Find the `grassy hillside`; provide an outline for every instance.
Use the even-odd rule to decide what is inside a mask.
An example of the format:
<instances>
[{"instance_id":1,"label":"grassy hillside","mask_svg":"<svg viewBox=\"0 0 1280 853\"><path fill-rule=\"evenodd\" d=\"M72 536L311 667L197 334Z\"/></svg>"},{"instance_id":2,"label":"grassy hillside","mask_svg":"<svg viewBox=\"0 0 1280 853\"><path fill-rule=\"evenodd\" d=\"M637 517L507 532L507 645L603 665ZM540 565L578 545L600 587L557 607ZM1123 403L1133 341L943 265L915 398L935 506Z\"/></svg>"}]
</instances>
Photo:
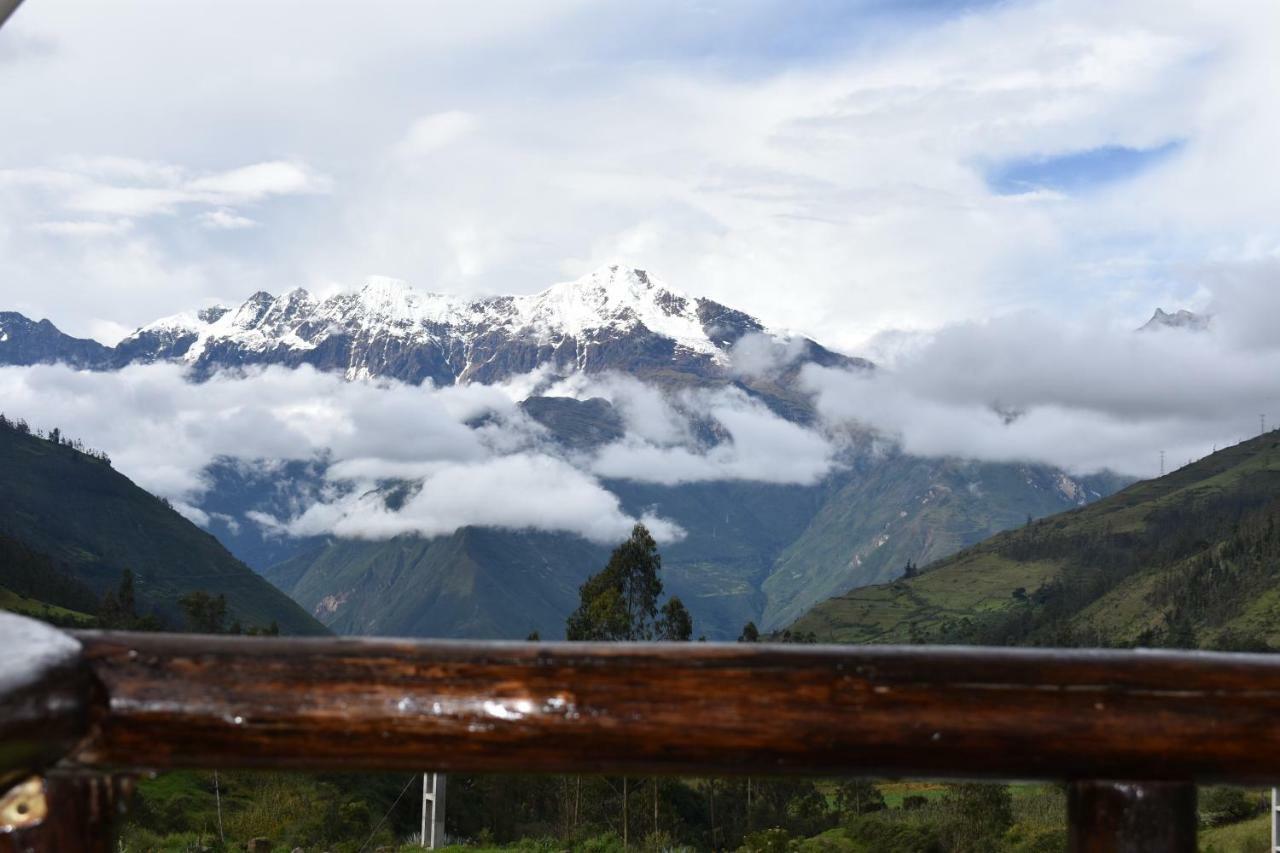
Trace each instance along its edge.
<instances>
[{"instance_id":1,"label":"grassy hillside","mask_svg":"<svg viewBox=\"0 0 1280 853\"><path fill-rule=\"evenodd\" d=\"M1097 503L1022 526L931 565L915 577L853 591L820 604L796 622L793 629L813 633L821 640L855 643L906 642L973 642L998 644L1211 646L1225 648L1257 648L1280 645L1280 433L1270 433L1217 453L1159 479L1141 482Z\"/></svg>"},{"instance_id":2,"label":"grassy hillside","mask_svg":"<svg viewBox=\"0 0 1280 853\"><path fill-rule=\"evenodd\" d=\"M140 612L153 611L172 626L184 623L177 599L192 591L226 595L229 620L238 619L246 626L267 627L273 620L285 634L322 634L325 629L288 598L227 552L217 540L111 468L107 461L68 446L0 426L0 570L0 584L17 595L80 610L117 585L125 568L134 571ZM51 573L40 578L40 564Z\"/></svg>"}]
</instances>

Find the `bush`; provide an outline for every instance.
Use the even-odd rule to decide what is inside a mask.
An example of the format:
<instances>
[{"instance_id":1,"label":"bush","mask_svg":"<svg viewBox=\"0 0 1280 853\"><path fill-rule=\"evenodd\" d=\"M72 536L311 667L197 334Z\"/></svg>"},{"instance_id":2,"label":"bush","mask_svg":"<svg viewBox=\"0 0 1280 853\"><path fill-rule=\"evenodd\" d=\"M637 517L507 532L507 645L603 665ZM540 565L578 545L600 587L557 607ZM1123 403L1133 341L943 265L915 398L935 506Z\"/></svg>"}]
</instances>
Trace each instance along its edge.
<instances>
[{"instance_id":1,"label":"bush","mask_svg":"<svg viewBox=\"0 0 1280 853\"><path fill-rule=\"evenodd\" d=\"M738 853L788 853L795 848L793 840L789 833L783 828L773 828L746 835Z\"/></svg>"},{"instance_id":2,"label":"bush","mask_svg":"<svg viewBox=\"0 0 1280 853\"><path fill-rule=\"evenodd\" d=\"M863 849L877 853L942 853L946 849L936 826L926 823L910 823L885 820L876 815L853 820L844 829L850 840L863 846L851 849Z\"/></svg>"},{"instance_id":3,"label":"bush","mask_svg":"<svg viewBox=\"0 0 1280 853\"><path fill-rule=\"evenodd\" d=\"M1243 789L1230 787L1212 787L1201 789L1199 797L1199 817L1202 825L1211 827L1234 823L1250 818L1266 808L1263 799Z\"/></svg>"},{"instance_id":4,"label":"bush","mask_svg":"<svg viewBox=\"0 0 1280 853\"><path fill-rule=\"evenodd\" d=\"M624 853L624 847L621 839L617 834L610 832L587 839L577 848L583 853ZM564 845L560 845L557 850L562 849Z\"/></svg>"}]
</instances>

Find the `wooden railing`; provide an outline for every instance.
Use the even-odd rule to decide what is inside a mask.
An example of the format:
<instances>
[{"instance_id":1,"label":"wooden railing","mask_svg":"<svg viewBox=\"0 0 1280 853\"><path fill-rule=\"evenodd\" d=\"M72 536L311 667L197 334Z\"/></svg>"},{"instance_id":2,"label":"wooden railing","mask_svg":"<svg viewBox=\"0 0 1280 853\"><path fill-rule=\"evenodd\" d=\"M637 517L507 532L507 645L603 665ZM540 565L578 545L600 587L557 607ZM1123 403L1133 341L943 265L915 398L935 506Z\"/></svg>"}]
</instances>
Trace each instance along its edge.
<instances>
[{"instance_id":1,"label":"wooden railing","mask_svg":"<svg viewBox=\"0 0 1280 853\"><path fill-rule=\"evenodd\" d=\"M1280 658L1237 654L920 647L849 647L695 644L610 645L269 638L85 632L68 634L16 616L0 613L0 780L9 792L0 808L0 850L109 851L112 821L138 771L177 768L258 768L678 774L783 774L1069 781L1070 845L1076 851L1193 851L1196 839L1196 782L1270 783L1280 772Z\"/></svg>"}]
</instances>

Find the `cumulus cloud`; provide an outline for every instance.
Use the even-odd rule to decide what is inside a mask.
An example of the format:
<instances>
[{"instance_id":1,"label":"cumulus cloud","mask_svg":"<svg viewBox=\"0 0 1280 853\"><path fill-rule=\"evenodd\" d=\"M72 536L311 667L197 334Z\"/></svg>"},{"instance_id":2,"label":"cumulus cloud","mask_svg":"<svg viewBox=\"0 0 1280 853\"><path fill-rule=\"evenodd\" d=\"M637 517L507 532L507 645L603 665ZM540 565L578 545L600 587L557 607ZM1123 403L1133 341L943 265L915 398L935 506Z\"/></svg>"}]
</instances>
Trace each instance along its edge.
<instances>
[{"instance_id":1,"label":"cumulus cloud","mask_svg":"<svg viewBox=\"0 0 1280 853\"><path fill-rule=\"evenodd\" d=\"M328 534L351 538L383 539L406 534L433 536L448 533L467 525L574 532L597 542L612 542L624 538L635 521L621 510L618 499L589 475L561 460L542 454L514 454L471 463L442 465L418 481L412 494L393 510L387 506L383 495L376 492L354 493L333 502L315 504L282 527L291 534L302 536ZM670 541L683 535L682 529L670 522L654 516L645 518L658 541Z\"/></svg>"}]
</instances>

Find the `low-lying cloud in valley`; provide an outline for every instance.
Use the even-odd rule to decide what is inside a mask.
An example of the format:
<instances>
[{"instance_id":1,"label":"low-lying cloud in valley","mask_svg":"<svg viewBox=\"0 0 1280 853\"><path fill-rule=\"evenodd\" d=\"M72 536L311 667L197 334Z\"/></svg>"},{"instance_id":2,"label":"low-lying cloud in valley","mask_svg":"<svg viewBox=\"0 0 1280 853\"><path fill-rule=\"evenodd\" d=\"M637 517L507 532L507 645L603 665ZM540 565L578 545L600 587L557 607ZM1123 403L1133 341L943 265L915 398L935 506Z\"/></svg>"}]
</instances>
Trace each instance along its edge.
<instances>
[{"instance_id":1,"label":"low-lying cloud in valley","mask_svg":"<svg viewBox=\"0 0 1280 853\"><path fill-rule=\"evenodd\" d=\"M117 372L87 372L54 365L0 368L0 408L44 428L55 426L110 454L116 467L199 522L208 521L200 500L212 485L206 471L217 460L265 470L284 460L322 460L326 487L303 497L296 513L283 519L255 513L247 519L275 533L297 536L323 535L379 539L405 534L441 535L469 525L571 532L602 543L622 539L635 521L643 520L661 542L679 539L684 531L655 512L629 516L603 481L611 478L668 484L724 479L812 484L832 468L836 449L819 433L791 424L737 390L692 392L670 401L654 389L621 375L571 380L552 389L565 396L613 398L629 429L620 441L590 453L564 449L517 405L543 377L538 373L503 386L471 385L437 388L386 381L351 381L307 368L224 372L197 384L176 364L133 365Z\"/></svg>"}]
</instances>

